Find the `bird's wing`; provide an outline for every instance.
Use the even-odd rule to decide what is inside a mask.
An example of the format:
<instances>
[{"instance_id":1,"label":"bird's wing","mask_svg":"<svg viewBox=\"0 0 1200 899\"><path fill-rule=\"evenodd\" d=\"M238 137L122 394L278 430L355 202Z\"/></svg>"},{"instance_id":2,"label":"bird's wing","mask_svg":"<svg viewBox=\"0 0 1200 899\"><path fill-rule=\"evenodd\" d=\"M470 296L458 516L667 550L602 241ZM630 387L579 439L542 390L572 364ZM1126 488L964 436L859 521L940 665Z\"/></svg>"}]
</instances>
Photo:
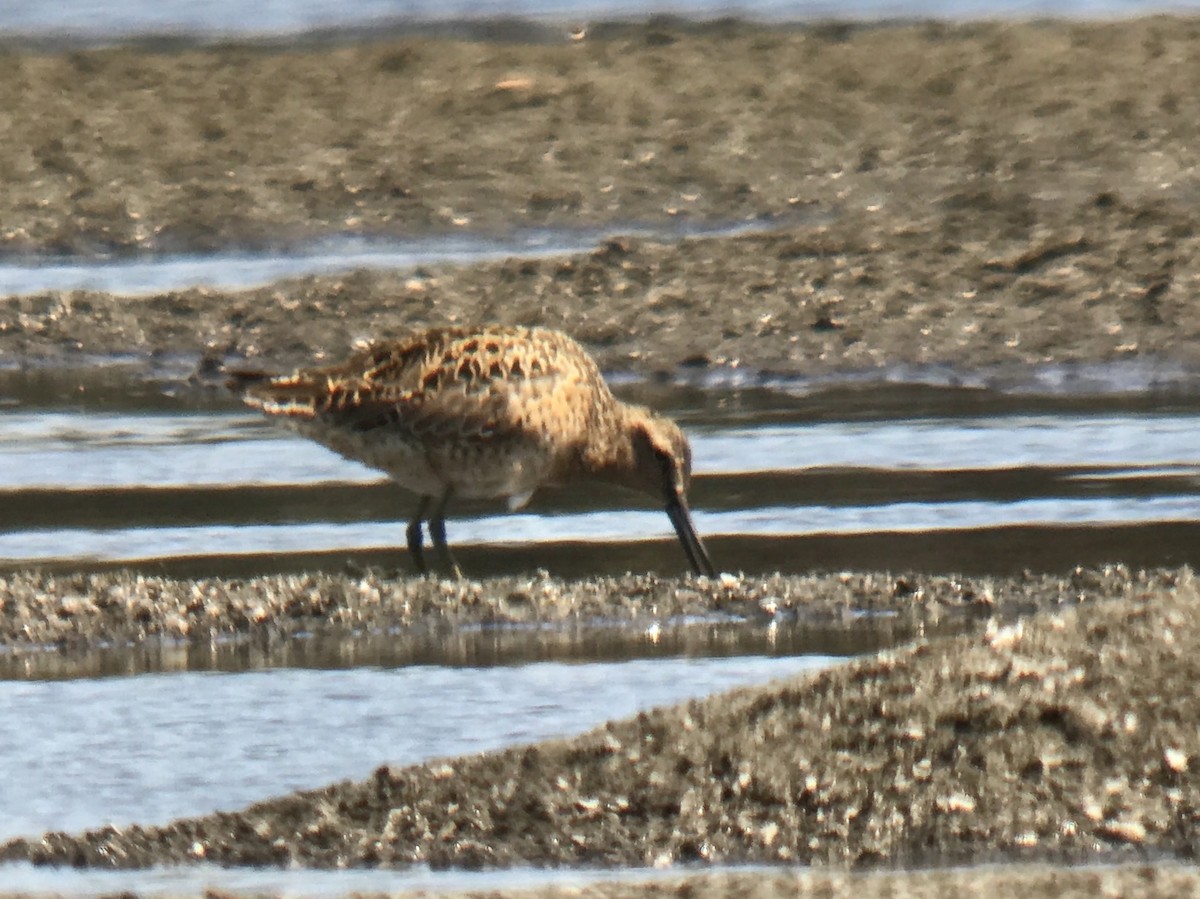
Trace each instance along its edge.
<instances>
[{"instance_id":1,"label":"bird's wing","mask_svg":"<svg viewBox=\"0 0 1200 899\"><path fill-rule=\"evenodd\" d=\"M373 345L340 365L298 371L291 375L272 377L255 372L234 373L230 383L249 404L271 415L326 421L363 433L379 428L396 430L427 442L541 433L543 422L531 420L530 409L540 408L544 417L552 407L568 402L588 373L581 370L591 363L570 345L550 338L533 343L519 330L498 328L479 331L448 329L423 332L412 337Z\"/></svg>"},{"instance_id":2,"label":"bird's wing","mask_svg":"<svg viewBox=\"0 0 1200 899\"><path fill-rule=\"evenodd\" d=\"M546 430L542 427L552 408L560 405L580 374L579 353L571 354L550 333L533 341L520 329L496 329L479 332L438 332L417 364L398 366L383 364L372 375L372 401L360 404L378 413L355 421L355 427L381 426L404 429L428 443L523 436L541 440Z\"/></svg>"}]
</instances>

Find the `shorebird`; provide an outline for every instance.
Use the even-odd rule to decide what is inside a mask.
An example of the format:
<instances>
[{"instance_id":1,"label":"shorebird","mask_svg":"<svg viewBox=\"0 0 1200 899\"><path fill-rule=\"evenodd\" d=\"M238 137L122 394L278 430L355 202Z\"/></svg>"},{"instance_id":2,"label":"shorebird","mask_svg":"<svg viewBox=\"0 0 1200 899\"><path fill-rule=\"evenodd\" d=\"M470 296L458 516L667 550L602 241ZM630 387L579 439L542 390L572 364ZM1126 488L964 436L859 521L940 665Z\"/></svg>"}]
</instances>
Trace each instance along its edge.
<instances>
[{"instance_id":1,"label":"shorebird","mask_svg":"<svg viewBox=\"0 0 1200 899\"><path fill-rule=\"evenodd\" d=\"M232 372L229 384L249 404L339 454L383 471L420 499L406 530L407 545L418 571L427 575L422 528L424 522L443 564L461 578L462 574L446 541L445 514L452 497L506 498L510 509L522 508L539 487L591 478L632 488L661 499L694 573L715 576L714 566L692 523L686 498L691 472L691 447L678 425L645 407L620 402L611 392L593 359L569 336L550 329L493 326L478 328L437 328L369 346L340 365L299 370L286 376L247 371Z\"/></svg>"}]
</instances>

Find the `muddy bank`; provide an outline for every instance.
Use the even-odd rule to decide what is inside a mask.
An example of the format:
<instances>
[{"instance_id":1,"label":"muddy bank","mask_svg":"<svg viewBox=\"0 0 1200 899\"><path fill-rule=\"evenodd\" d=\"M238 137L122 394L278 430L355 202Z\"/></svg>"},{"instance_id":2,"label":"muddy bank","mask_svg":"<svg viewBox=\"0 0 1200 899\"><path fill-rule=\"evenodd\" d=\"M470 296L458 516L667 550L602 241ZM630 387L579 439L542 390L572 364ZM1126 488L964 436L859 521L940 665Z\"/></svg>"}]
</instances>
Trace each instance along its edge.
<instances>
[{"instance_id":1,"label":"muddy bank","mask_svg":"<svg viewBox=\"0 0 1200 899\"><path fill-rule=\"evenodd\" d=\"M464 581L322 573L264 576L245 579L174 579L120 571L76 575L18 572L0 576L0 646L9 656L52 651L66 658L100 647L135 646L153 639L202 645L231 638L259 644L304 637L416 633L437 634L479 626L538 625L569 627L664 624L691 618L761 626L777 621L825 627L865 615L896 619L902 626L937 625L958 616L968 623L1108 599L1142 600L1191 577L1188 569L1132 571L1122 565L1078 570L1062 576L1028 574L1011 578L964 577L917 574L857 573L759 577L665 578L650 575L564 581L544 575Z\"/></svg>"},{"instance_id":2,"label":"muddy bank","mask_svg":"<svg viewBox=\"0 0 1200 899\"><path fill-rule=\"evenodd\" d=\"M802 679L734 692L612 723L577 738L398 769L380 768L366 782L348 782L161 827L132 827L14 841L0 849L0 858L87 865L133 866L206 860L226 864L326 866L357 865L658 865L683 862L768 862L922 866L993 860L1139 860L1147 853L1194 859L1200 795L1192 770L1200 750L1200 700L1192 687L1200 675L1200 663L1192 649L1200 635L1195 582L1188 575L1137 598L1043 613L969 636L920 642Z\"/></svg>"},{"instance_id":3,"label":"muddy bank","mask_svg":"<svg viewBox=\"0 0 1200 899\"><path fill-rule=\"evenodd\" d=\"M313 277L230 294L205 288L135 299L83 292L0 299L0 350L7 358L68 363L93 353L192 358L201 377L222 364L252 362L280 367L341 358L358 342L399 336L414 328L451 323L500 322L566 329L593 352L604 369L649 373L747 368L792 376L903 365L954 365L964 370L1145 358L1194 367L1200 364L1200 325L1188 306L1200 280L1200 228L1170 210L1156 209L1149 232L1137 223L1145 211L1118 201L1111 206L1089 200L1061 207L1043 233L1006 238L990 231L970 237L949 223L954 235L920 226L902 236L870 213L848 214L836 224L730 239L703 239L668 245L639 240L614 240L596 252L555 260L517 260L464 267L431 264L416 272L360 272L340 277Z\"/></svg>"},{"instance_id":4,"label":"muddy bank","mask_svg":"<svg viewBox=\"0 0 1200 899\"><path fill-rule=\"evenodd\" d=\"M669 244L619 239L579 257L309 279L243 292L191 290L138 299L79 292L0 300L0 356L61 361L89 353L177 354L216 362L249 357L283 365L343 354L354 341L445 322L495 321L563 327L596 351L605 368L641 371L743 366L802 374L904 363L980 366L1144 358L1197 366L1200 324L1187 312L1200 280L1200 96L1193 76L1200 58L1200 20L1157 18L1129 22L775 29L739 24L635 27L562 44L517 45L418 38L296 49L237 46L159 53L127 48L54 54L10 52L0 57L0 93L9 122L0 139L0 246L19 253L200 249L266 243L333 231L400 234L477 229L675 220L761 220L778 229L770 234Z\"/></svg>"}]
</instances>

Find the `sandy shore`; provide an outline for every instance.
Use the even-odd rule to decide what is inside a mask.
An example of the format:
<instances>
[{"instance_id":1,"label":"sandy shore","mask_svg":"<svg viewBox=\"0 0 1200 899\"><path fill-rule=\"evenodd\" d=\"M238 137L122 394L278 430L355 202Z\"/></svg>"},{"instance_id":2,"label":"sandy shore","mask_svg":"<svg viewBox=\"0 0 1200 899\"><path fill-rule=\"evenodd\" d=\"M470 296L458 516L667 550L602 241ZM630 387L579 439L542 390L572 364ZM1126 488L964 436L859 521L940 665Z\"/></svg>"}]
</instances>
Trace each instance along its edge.
<instances>
[{"instance_id":1,"label":"sandy shore","mask_svg":"<svg viewBox=\"0 0 1200 899\"><path fill-rule=\"evenodd\" d=\"M0 56L0 250L12 255L272 247L335 232L390 236L515 228L754 220L768 233L671 243L619 238L572 258L314 278L242 292L191 290L135 299L83 292L0 299L0 362L66 362L117 353L191 358L202 376L241 358L282 365L341 355L352 342L438 322L482 320L563 326L591 347L606 368L646 372L757 370L804 375L911 363L968 369L1131 359L1190 372L1200 361L1200 318L1191 313L1200 278L1200 20L1160 18L1119 23L768 29L739 24L592 29L586 38L525 45L391 37L367 43L46 52L10 48ZM1188 570L1142 574L1117 568L1011 580L876 574L706 582L632 578L582 583L530 579L454 585L331 575L189 582L121 575L7 575L0 586L0 638L11 653L51 644L76 653L100 641L207 640L324 626L578 619L725 610L759 620L782 609L829 616L863 604L923 615L958 609L997 621L820 674L647 714L571 740L412 767L172 825L24 839L0 848L0 858L120 866L196 861L318 865L653 864L734 861L876 867L1196 858L1197 840L1196 588ZM1194 893L1195 870L1170 866L1083 870L1014 866L973 873L813 875L810 893L951 894L965 882L1005 895L1084 895L1107 884L1118 892ZM596 895L791 891L793 876L784 874L595 890Z\"/></svg>"}]
</instances>

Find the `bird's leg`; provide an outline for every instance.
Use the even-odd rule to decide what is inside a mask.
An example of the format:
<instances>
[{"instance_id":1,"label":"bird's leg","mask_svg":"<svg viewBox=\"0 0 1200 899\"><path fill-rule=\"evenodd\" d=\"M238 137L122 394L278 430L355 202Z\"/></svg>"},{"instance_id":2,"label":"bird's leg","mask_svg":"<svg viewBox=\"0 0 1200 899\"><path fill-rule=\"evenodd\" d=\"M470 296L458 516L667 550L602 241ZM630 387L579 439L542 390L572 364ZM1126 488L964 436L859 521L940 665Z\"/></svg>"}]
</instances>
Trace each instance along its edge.
<instances>
[{"instance_id":1,"label":"bird's leg","mask_svg":"<svg viewBox=\"0 0 1200 899\"><path fill-rule=\"evenodd\" d=\"M416 510L406 529L407 546L414 565L420 575L427 575L429 572L424 558L422 524L433 497L422 495L419 500Z\"/></svg>"},{"instance_id":2,"label":"bird's leg","mask_svg":"<svg viewBox=\"0 0 1200 899\"><path fill-rule=\"evenodd\" d=\"M435 506L432 514L429 519L429 530L432 543L437 550L442 564L451 571L454 577L462 580L464 576L447 543L445 528L445 510L453 494L453 488L447 486Z\"/></svg>"}]
</instances>

